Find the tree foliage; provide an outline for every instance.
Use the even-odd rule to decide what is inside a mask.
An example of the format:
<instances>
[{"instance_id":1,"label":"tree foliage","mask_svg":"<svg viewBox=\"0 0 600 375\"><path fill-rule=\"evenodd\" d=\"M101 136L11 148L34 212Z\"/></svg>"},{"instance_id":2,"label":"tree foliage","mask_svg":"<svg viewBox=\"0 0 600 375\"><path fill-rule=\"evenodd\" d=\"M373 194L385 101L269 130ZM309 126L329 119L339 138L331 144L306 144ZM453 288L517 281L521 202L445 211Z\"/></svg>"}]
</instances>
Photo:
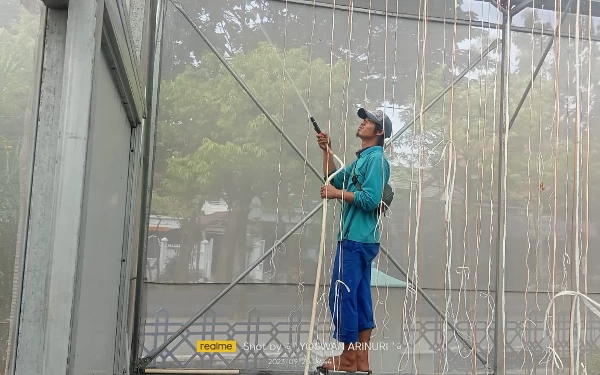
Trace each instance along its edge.
<instances>
[{"instance_id":1,"label":"tree foliage","mask_svg":"<svg viewBox=\"0 0 600 375\"><path fill-rule=\"evenodd\" d=\"M162 83L159 137L155 175L156 183L152 207L154 213L189 218L198 216L204 200L223 198L227 203L230 211L225 238L241 237L227 252L232 259L238 253L245 254L246 221L252 198L259 197L263 207L275 206L280 190L279 208L285 209L287 196L291 193L299 193L303 187L304 164L301 158L292 151L280 134L242 89L238 83L213 55L205 55L199 67L189 67L174 79ZM344 82L344 64L340 62L331 67L322 60L309 60L307 48L286 50L285 55L270 44L260 43L255 50L236 54L229 62L294 142L305 141L308 135L313 135L306 111L287 77L282 74L281 62L285 59L286 69L306 102L310 91L311 113L318 119L332 119L333 123L341 121L337 114L331 114L328 107L330 76L332 91L342 93ZM316 151L315 142L310 142L310 151ZM220 265L229 267L232 263L223 260ZM231 276L232 269L225 269L224 274ZM314 184L317 178L309 178Z\"/></svg>"},{"instance_id":2,"label":"tree foliage","mask_svg":"<svg viewBox=\"0 0 600 375\"><path fill-rule=\"evenodd\" d=\"M499 62L493 57L486 67L475 68L473 75L464 79L457 84L413 126L412 135L403 137L399 143L403 151L399 154L404 168L420 164L424 168L426 176L442 185L447 184L448 173L454 173L449 167L456 167L454 190L461 194L455 197L465 198L466 173L493 191L497 190L499 161L498 143L500 124L500 104L501 100ZM512 205L524 205L528 199L547 199L554 193L565 196L566 187L563 180L572 172L572 149L575 123L572 92L567 92L564 86L555 91L554 63L546 63L534 83L508 132L507 141L507 195ZM509 105L506 113L509 119L513 119L517 106L531 79L531 57L526 54L533 49L526 39L516 38L517 43L513 48L522 52L513 67L508 81L507 92ZM423 99L419 96L413 96L407 103L408 110L403 115L403 121L410 121L420 109L422 103L428 104L448 83L443 77L444 68L440 68L428 76L425 83L426 93ZM582 121L580 137L588 137ZM554 190L555 175L562 184Z\"/></svg>"}]
</instances>

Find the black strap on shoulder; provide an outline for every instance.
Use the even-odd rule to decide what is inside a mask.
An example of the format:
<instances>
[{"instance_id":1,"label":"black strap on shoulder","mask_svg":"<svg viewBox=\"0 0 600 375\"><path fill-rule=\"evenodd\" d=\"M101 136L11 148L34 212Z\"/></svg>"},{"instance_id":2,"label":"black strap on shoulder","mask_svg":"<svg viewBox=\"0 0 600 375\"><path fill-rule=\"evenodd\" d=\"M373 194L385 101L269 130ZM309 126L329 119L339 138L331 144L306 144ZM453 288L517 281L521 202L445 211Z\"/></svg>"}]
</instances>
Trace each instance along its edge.
<instances>
[{"instance_id":1,"label":"black strap on shoulder","mask_svg":"<svg viewBox=\"0 0 600 375\"><path fill-rule=\"evenodd\" d=\"M389 183L384 186L382 199L379 205L375 210L376 214L385 213L391 204L393 199L394 193ZM355 162L352 172L351 178L358 191L362 191L362 185L358 182L358 178L355 173L356 164Z\"/></svg>"}]
</instances>

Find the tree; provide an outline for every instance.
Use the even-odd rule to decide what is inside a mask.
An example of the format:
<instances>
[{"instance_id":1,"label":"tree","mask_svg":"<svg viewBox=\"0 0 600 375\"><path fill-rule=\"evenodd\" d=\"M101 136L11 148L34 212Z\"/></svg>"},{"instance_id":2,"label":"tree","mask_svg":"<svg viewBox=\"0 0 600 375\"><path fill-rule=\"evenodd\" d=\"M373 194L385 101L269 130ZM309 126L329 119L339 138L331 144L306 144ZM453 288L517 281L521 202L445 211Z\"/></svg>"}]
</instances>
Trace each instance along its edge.
<instances>
[{"instance_id":1,"label":"tree","mask_svg":"<svg viewBox=\"0 0 600 375\"><path fill-rule=\"evenodd\" d=\"M229 212L221 249L215 252L217 256L215 273L217 281L230 282L235 271L234 262L242 263L246 254L246 230L252 198L259 198L263 208L274 208L279 188L279 212L286 210L288 194L300 194L303 186L295 181L303 181L304 167L302 160L292 152L280 135L214 55L204 55L202 64L197 67L189 67L174 79L162 83L159 138L152 209L154 213L183 217L188 227L181 230L189 235L199 233L200 209L205 200L223 198L227 203ZM280 71L284 54L272 46L261 42L256 49L245 53L238 53L230 60L230 64L253 90L275 118L280 120L285 109L285 116L281 125L289 136L297 142L313 134L304 108L289 81ZM343 92L345 66L340 61L331 68L323 60L313 60L310 64L306 47L285 51L286 67L301 95L307 98L311 76L311 112L315 118L340 123L339 113L329 113L328 103L330 72L333 92ZM181 282L186 278L191 249L201 238L187 238L178 273ZM318 191L317 179L309 178L313 191ZM309 149L316 153L316 142L310 142Z\"/></svg>"},{"instance_id":2,"label":"tree","mask_svg":"<svg viewBox=\"0 0 600 375\"><path fill-rule=\"evenodd\" d=\"M355 11L351 13L339 8L335 10L325 7L266 0L255 2L243 0L225 0L216 2L181 1L182 5L221 53L228 57L254 50L259 43L268 41L264 33L276 44L287 49L306 47L315 59L320 58L327 62L348 60L351 65L353 82L368 87L368 98L358 92L356 99L359 104L366 100L378 104L384 102L384 81L387 82L385 97L390 97L392 81L397 81L396 98L401 101L412 92L414 85L414 66L422 48L429 50L430 64L435 65L442 63L442 54L450 55L454 44L466 38L469 28L465 26L454 27L452 20L454 13L457 18L476 20L476 15L463 10L463 0L455 2L432 2L427 4L427 14L438 17L449 16L447 24L428 22L428 35L425 41L424 25L413 20L392 16L387 17ZM163 71L163 76L171 78L184 71L185 67L201 64L203 52L208 49L187 21L175 9L169 15L166 24L164 58L170 63ZM398 2L400 14L424 15L424 4L416 2ZM385 9L384 2L373 3L372 8ZM454 53L464 58L465 50L457 49ZM389 1L389 9L397 4ZM351 15L352 29L348 27Z\"/></svg>"},{"instance_id":3,"label":"tree","mask_svg":"<svg viewBox=\"0 0 600 375\"><path fill-rule=\"evenodd\" d=\"M448 158L456 160L456 172L454 188L456 200L466 199L467 186L465 185L467 168L488 186L494 180L493 190L497 189L498 176L491 174L498 169L498 141L500 93L499 86L499 65L493 60L487 69L483 66L475 70L473 77L464 79L457 84L434 106L422 116L423 132L420 128L422 122L418 121L413 128L414 137L404 137L399 143L406 148L412 148L415 152L403 152L400 157L404 166L417 165L421 147L421 165L427 167L427 175L444 185L448 170ZM508 198L514 203L527 201L529 193L529 186L521 183L528 180L528 162L530 167L529 175L534 175L537 167L546 171L544 181L535 181L536 186L542 184L547 188L553 179L551 154L559 155L559 169L564 170L566 166L564 156L567 151L567 140L562 124L572 129L573 125L569 110L569 103L564 92L557 103L554 91L554 78L549 72L552 68L547 64L545 70L537 78L508 134L508 167L507 183L511 188L507 190ZM531 71L511 71L509 82L509 119L513 114L531 76ZM422 102L429 103L445 86L445 80L441 79L444 69L440 68L428 78L425 98L412 99L418 112ZM553 191L549 189L533 189L534 196L530 199L537 199L536 192L544 192L546 199ZM556 146L556 136L553 132L557 120L562 125ZM414 115L411 110L404 112L403 121L411 120ZM555 101L560 109L560 119L555 120ZM537 153L545 156L538 167ZM469 189L470 193L475 194L475 189ZM479 54L480 50L472 53Z\"/></svg>"},{"instance_id":4,"label":"tree","mask_svg":"<svg viewBox=\"0 0 600 375\"><path fill-rule=\"evenodd\" d=\"M479 240L497 234L496 217L498 210L499 157L498 142L500 90L500 65L497 55L491 54L429 110L397 144L400 150L396 162L402 170L420 166L425 186L432 184L443 187L438 203L430 202L438 210L422 213L421 232L440 234L419 239L419 250L434 255L428 266L443 268L445 264L465 264L464 255L477 246L477 257L470 256L469 272L482 272L478 279L471 277L469 282L488 281L485 267L477 268L473 259L492 257L496 244L481 245ZM548 250L554 241L551 224L558 222L556 248L573 250L570 232L573 212L574 148L575 119L574 97L576 88L573 69L568 66L574 62L573 43L563 39L561 43L561 71L556 73L553 52L548 57L508 134L506 175L507 213L507 262L512 276L506 280L507 288L522 290L536 281L546 279L540 288L550 287L549 273L543 270L557 267L556 283L562 280L560 260ZM508 117L512 116L532 74L532 52L534 68L548 39L513 33L508 91ZM447 68L441 67L427 76L423 98L420 93L405 102L404 123L412 120L423 104L429 103L450 81L452 77L444 78ZM595 94L583 87L580 130L583 164L588 157L591 171L595 162L594 134L587 134L586 127L594 118ZM424 281L430 287L445 285L448 279L462 277L454 272L439 279L432 277ZM451 195L452 215L448 218L444 206L446 189ZM595 190L595 176L590 172L590 197ZM583 72L587 70L587 51L582 49ZM537 276L526 279L529 267L536 268ZM451 260L440 256L451 246L462 251L446 251ZM480 45L475 44L471 53L474 57L480 53ZM590 118L587 117L587 95L590 95ZM591 200L587 204L590 212L594 212L595 202ZM589 136L591 146L589 156L585 147ZM587 86L587 72L582 74L583 86ZM592 75L591 88L595 87L598 78ZM457 63L456 72L467 67ZM582 186L586 177L581 169ZM494 234L489 231L490 225L494 225ZM474 287L486 287L483 283ZM566 234L560 234L564 227Z\"/></svg>"}]
</instances>

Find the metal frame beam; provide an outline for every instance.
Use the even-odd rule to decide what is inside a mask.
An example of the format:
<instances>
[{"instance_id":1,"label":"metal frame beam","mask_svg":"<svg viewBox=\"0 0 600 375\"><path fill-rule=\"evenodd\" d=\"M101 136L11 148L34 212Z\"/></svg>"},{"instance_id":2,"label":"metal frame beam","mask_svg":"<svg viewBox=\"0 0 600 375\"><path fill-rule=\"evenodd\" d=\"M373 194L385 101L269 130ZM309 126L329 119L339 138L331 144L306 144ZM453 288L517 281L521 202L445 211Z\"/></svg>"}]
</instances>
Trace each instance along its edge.
<instances>
[{"instance_id":1,"label":"metal frame beam","mask_svg":"<svg viewBox=\"0 0 600 375\"><path fill-rule=\"evenodd\" d=\"M475 20L477 21L470 21L466 19L451 19L447 18L406 13L395 12L387 10L387 17L395 17L402 19L417 21L427 21L427 22L448 24L450 22L463 26L468 26L478 28L500 29L503 24L494 22ZM310 0L286 0L287 3L313 6L323 8L349 11L351 10L356 13L361 13L379 16L386 16L385 10L362 8L354 6L352 8L348 6L336 4L335 9L332 4L320 2L314 2ZM532 29L529 27L511 26L511 31L537 35L554 36L554 31L543 29ZM525 0L511 9L514 14L519 13L533 3L533 0ZM581 35L580 40L591 40L596 42L600 42L600 36L596 35L589 37L586 35ZM561 32L560 36L567 38L571 36L566 32ZM273 1L282 2L285 0L270 0ZM600 17L600 12L596 15Z\"/></svg>"},{"instance_id":2,"label":"metal frame beam","mask_svg":"<svg viewBox=\"0 0 600 375\"><path fill-rule=\"evenodd\" d=\"M138 126L146 115L146 103L144 102L142 86L140 80L136 62L135 51L133 47L133 40L127 17L120 8L117 0L106 0L104 11L102 37L102 49L107 51L106 55L112 68L123 104L126 109L128 117L133 127Z\"/></svg>"},{"instance_id":3,"label":"metal frame beam","mask_svg":"<svg viewBox=\"0 0 600 375\"><path fill-rule=\"evenodd\" d=\"M153 182L153 175L157 125L156 121L158 111L160 84L160 76L164 19L166 14L167 6L167 0L151 0L151 7L148 22L149 35L148 52L149 59L146 74L146 90L145 94L147 113L143 126L141 178L142 184L139 217L139 229L135 283L135 288L133 312L133 323L131 341L131 358L130 368L133 373L137 365L137 361L140 351L140 332L143 297L143 281L145 258L145 250L147 246L147 237Z\"/></svg>"}]
</instances>

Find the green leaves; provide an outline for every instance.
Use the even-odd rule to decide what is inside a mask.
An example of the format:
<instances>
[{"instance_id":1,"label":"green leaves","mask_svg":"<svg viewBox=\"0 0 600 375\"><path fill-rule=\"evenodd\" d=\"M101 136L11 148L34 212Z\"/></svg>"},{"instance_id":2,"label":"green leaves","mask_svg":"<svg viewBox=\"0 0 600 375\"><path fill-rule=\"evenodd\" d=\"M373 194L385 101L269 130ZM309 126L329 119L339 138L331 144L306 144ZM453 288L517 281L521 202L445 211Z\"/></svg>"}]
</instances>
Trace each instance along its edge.
<instances>
[{"instance_id":1,"label":"green leaves","mask_svg":"<svg viewBox=\"0 0 600 375\"><path fill-rule=\"evenodd\" d=\"M303 181L304 163L291 149L266 117L213 54L202 55L199 67L188 66L183 73L169 81L162 82L159 121L157 156L155 175L162 177L155 184L156 205L152 206L154 212L169 215L186 211L184 202L199 202L203 199L225 197L232 202L247 196L262 196L267 193L276 195L279 178L289 181ZM345 68L342 61L330 68L323 60L314 59L310 64L308 51L304 48L281 51L266 43L259 43L256 49L235 55L229 62L288 135L296 142L306 142L306 137L314 131L307 121L307 114L288 77L283 74L281 63L285 58L286 69L306 102L310 99L311 113L318 118L328 119L330 115L327 105L330 93L330 77L331 73L331 92L343 92ZM320 156L312 142L308 151ZM338 113L333 113L332 121L340 121ZM190 215L194 210L188 207L187 211ZM313 182L319 181L311 176Z\"/></svg>"}]
</instances>

